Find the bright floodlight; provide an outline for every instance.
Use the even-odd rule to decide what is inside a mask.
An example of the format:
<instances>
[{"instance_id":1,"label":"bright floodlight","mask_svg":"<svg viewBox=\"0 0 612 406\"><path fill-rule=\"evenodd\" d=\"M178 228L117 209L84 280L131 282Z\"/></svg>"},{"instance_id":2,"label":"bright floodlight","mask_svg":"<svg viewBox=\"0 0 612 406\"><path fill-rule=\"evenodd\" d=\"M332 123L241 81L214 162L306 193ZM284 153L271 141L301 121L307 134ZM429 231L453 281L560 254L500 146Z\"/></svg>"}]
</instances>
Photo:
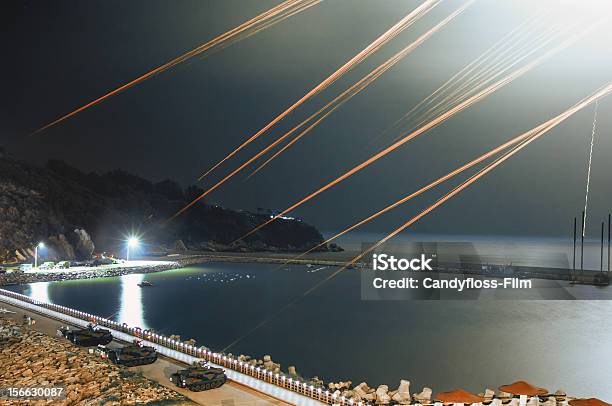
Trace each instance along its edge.
<instances>
[{"instance_id":1,"label":"bright floodlight","mask_svg":"<svg viewBox=\"0 0 612 406\"><path fill-rule=\"evenodd\" d=\"M130 248L133 248L138 246L140 242L138 238L136 237L129 237L127 241L126 256L126 260L129 261L130 259Z\"/></svg>"},{"instance_id":2,"label":"bright floodlight","mask_svg":"<svg viewBox=\"0 0 612 406\"><path fill-rule=\"evenodd\" d=\"M46 245L42 242L39 242L38 247L39 248L44 248L45 246Z\"/></svg>"}]
</instances>

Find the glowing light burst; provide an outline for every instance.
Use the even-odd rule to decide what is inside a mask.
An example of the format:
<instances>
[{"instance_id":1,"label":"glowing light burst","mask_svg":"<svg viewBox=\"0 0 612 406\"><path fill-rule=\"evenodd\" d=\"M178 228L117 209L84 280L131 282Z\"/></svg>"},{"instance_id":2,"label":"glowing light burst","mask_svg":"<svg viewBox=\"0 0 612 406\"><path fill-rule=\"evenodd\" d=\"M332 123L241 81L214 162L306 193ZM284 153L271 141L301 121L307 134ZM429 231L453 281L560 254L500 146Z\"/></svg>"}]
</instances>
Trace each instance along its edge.
<instances>
[{"instance_id":1,"label":"glowing light burst","mask_svg":"<svg viewBox=\"0 0 612 406\"><path fill-rule=\"evenodd\" d=\"M464 68L413 108L394 124L391 130L397 129L414 120L418 123L411 127L409 131L414 131L443 112L452 108L476 93L528 58L544 48L556 39L560 38L563 32L571 31L571 26L566 26L561 29L554 26L541 33L534 32L531 24L540 20L537 15L510 33L471 63ZM393 140L393 143L403 137L399 136ZM387 131L377 138L386 135Z\"/></svg>"}]
</instances>

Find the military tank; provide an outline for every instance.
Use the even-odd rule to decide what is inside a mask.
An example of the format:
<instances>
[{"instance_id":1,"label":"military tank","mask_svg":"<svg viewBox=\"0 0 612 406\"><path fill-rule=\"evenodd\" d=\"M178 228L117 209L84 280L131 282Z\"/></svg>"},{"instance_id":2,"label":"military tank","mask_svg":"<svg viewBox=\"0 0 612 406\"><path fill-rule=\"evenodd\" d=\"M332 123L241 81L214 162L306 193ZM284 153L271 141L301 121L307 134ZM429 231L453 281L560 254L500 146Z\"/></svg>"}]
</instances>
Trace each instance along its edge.
<instances>
[{"instance_id":1,"label":"military tank","mask_svg":"<svg viewBox=\"0 0 612 406\"><path fill-rule=\"evenodd\" d=\"M192 391L203 391L217 388L222 386L226 382L227 378L223 369L210 367L206 365L196 365L183 370L180 370L170 376L170 380L179 387L188 389Z\"/></svg>"},{"instance_id":2,"label":"military tank","mask_svg":"<svg viewBox=\"0 0 612 406\"><path fill-rule=\"evenodd\" d=\"M60 329L61 334L66 338L75 344L81 346L88 347L100 345L105 345L111 342L113 338L111 332L108 330L97 327L90 324L84 329L79 329L73 330L68 327L64 327Z\"/></svg>"},{"instance_id":3,"label":"military tank","mask_svg":"<svg viewBox=\"0 0 612 406\"><path fill-rule=\"evenodd\" d=\"M148 346L141 346L137 344L131 344L120 348L107 350L108 357L113 363L129 367L154 363L157 359L157 354L155 348Z\"/></svg>"}]
</instances>

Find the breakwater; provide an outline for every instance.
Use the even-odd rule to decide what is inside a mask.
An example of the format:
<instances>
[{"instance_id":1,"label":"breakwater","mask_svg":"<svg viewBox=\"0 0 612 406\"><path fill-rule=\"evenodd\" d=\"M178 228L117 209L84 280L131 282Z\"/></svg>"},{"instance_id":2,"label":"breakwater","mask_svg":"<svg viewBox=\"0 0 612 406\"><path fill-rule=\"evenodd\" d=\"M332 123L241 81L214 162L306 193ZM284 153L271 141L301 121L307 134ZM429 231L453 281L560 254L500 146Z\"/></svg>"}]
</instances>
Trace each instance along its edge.
<instances>
[{"instance_id":1,"label":"breakwater","mask_svg":"<svg viewBox=\"0 0 612 406\"><path fill-rule=\"evenodd\" d=\"M181 255L171 260L155 261L142 261L144 264L134 265L123 265L92 267L80 267L41 272L9 272L0 274L0 286L23 284L41 282L54 282L72 280L114 277L132 274L145 274L159 272L210 262L251 263L277 264L282 266L290 258L267 256L250 256L208 254L195 254L193 255ZM308 264L322 266L342 266L345 262L333 260L320 259L316 260L296 260L291 263Z\"/></svg>"},{"instance_id":2,"label":"breakwater","mask_svg":"<svg viewBox=\"0 0 612 406\"><path fill-rule=\"evenodd\" d=\"M163 262L163 263L140 266L131 266L111 268L102 268L98 269L94 268L87 269L73 270L69 269L50 272L13 272L0 275L0 286L7 285L41 282L54 282L70 280L85 279L120 276L135 273L149 273L166 271L182 266L176 262Z\"/></svg>"}]
</instances>

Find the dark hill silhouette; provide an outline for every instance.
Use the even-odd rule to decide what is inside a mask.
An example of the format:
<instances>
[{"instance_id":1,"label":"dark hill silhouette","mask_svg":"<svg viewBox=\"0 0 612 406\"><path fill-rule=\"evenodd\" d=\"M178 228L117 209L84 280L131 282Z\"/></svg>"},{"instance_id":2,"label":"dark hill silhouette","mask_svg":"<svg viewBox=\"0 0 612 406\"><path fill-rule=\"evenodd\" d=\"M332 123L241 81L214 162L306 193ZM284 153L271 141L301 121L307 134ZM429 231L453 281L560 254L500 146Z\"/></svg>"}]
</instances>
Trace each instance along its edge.
<instances>
[{"instance_id":1,"label":"dark hill silhouette","mask_svg":"<svg viewBox=\"0 0 612 406\"><path fill-rule=\"evenodd\" d=\"M17 160L0 151L0 260L12 259L18 249L25 257L38 240L49 241L62 256L88 257L92 248L84 239L89 234L98 251L118 251L127 235L132 232L143 233L144 241L151 247L175 247L180 239L188 249L299 251L307 249L323 241L320 232L310 225L298 220L280 220L259 231L238 246L228 247L230 243L267 219L269 214L230 210L203 202L195 206L182 216L163 226L165 220L204 190L193 185L184 190L175 181L167 180L155 183L121 170L114 170L105 174L85 173L61 161L51 160L43 168Z\"/></svg>"}]
</instances>

